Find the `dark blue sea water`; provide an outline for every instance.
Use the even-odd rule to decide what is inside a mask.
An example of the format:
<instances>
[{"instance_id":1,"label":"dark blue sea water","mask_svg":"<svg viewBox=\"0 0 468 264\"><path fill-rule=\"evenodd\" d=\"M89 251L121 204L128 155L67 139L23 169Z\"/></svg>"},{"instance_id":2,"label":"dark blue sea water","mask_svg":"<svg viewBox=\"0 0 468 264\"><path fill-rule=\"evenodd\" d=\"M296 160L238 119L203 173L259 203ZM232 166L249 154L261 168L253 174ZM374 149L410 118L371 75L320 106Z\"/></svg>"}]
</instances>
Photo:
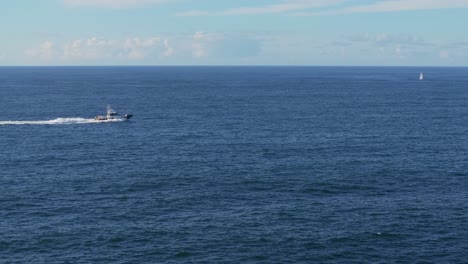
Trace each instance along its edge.
<instances>
[{"instance_id":1,"label":"dark blue sea water","mask_svg":"<svg viewBox=\"0 0 468 264\"><path fill-rule=\"evenodd\" d=\"M324 67L2 67L0 73L0 263L366 263L468 263L468 68ZM99 123L91 121L95 115L103 114L108 103L118 112L135 114L130 121ZM420 71L424 72L425 80L418 81Z\"/></svg>"}]
</instances>

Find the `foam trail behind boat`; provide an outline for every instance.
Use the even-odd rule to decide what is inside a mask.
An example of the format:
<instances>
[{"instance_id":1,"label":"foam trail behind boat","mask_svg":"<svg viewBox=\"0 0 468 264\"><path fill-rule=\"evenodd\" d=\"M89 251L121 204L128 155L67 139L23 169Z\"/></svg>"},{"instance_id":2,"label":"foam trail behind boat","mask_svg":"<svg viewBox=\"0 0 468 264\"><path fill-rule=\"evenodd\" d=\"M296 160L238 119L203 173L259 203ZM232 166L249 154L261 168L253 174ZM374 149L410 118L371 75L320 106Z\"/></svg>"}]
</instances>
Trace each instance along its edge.
<instances>
[{"instance_id":1,"label":"foam trail behind boat","mask_svg":"<svg viewBox=\"0 0 468 264\"><path fill-rule=\"evenodd\" d=\"M75 124L82 124L97 123L118 122L126 120L124 119L100 120L82 118L76 117L78 118L58 118L50 120L25 121L0 121L0 125L54 125Z\"/></svg>"}]
</instances>

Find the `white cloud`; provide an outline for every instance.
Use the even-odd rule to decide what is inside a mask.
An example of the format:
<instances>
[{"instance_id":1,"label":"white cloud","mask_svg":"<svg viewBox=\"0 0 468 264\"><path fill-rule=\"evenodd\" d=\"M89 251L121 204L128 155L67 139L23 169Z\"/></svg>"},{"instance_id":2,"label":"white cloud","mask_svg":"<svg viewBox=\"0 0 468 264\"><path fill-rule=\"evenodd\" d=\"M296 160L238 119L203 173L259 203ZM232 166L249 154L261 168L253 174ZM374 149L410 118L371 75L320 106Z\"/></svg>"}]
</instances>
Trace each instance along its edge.
<instances>
[{"instance_id":1,"label":"white cloud","mask_svg":"<svg viewBox=\"0 0 468 264\"><path fill-rule=\"evenodd\" d=\"M395 49L394 47L394 52L399 58L403 58L405 57L404 52L405 54L405 50L404 50L401 45L396 45Z\"/></svg>"},{"instance_id":2,"label":"white cloud","mask_svg":"<svg viewBox=\"0 0 468 264\"><path fill-rule=\"evenodd\" d=\"M222 35L218 34L209 33L198 31L200 32L196 32L193 36L192 51L192 56L196 58L199 58L208 56L209 51L216 41L222 39L223 37Z\"/></svg>"},{"instance_id":3,"label":"white cloud","mask_svg":"<svg viewBox=\"0 0 468 264\"><path fill-rule=\"evenodd\" d=\"M163 41L164 49L163 55L167 57L171 57L172 56L174 52L174 48L169 44L169 40L167 39L166 39Z\"/></svg>"},{"instance_id":4,"label":"white cloud","mask_svg":"<svg viewBox=\"0 0 468 264\"><path fill-rule=\"evenodd\" d=\"M448 43L450 44L446 44L442 47L445 49L460 50L464 50L468 51L468 41L457 41L459 42Z\"/></svg>"},{"instance_id":5,"label":"white cloud","mask_svg":"<svg viewBox=\"0 0 468 264\"><path fill-rule=\"evenodd\" d=\"M364 33L345 37L340 41L334 41L324 47L335 49L346 47L346 54L351 53L357 54L360 53L367 57L383 58L389 61L394 60L409 62L411 60L420 62L429 60L426 58L433 58L436 56L440 56L439 51L441 49L449 50L449 48L443 48L436 42L430 42L425 40L420 36L413 34L394 34L384 33L374 34Z\"/></svg>"},{"instance_id":6,"label":"white cloud","mask_svg":"<svg viewBox=\"0 0 468 264\"><path fill-rule=\"evenodd\" d=\"M154 48L163 46L162 45L162 41L160 37L153 37L147 39L133 38L126 39L124 45L125 54L126 54L128 58L133 59L144 59L146 55L152 53Z\"/></svg>"},{"instance_id":7,"label":"white cloud","mask_svg":"<svg viewBox=\"0 0 468 264\"><path fill-rule=\"evenodd\" d=\"M46 60L52 59L55 54L54 48L54 44L50 41L46 41L42 43L41 43L38 47L25 50L24 54L28 57L36 57L41 59Z\"/></svg>"},{"instance_id":8,"label":"white cloud","mask_svg":"<svg viewBox=\"0 0 468 264\"><path fill-rule=\"evenodd\" d=\"M450 57L449 54L450 53L446 50L441 50L439 53L439 57L443 59L446 59Z\"/></svg>"},{"instance_id":9,"label":"white cloud","mask_svg":"<svg viewBox=\"0 0 468 264\"><path fill-rule=\"evenodd\" d=\"M463 8L468 8L468 0L386 0L384 1L380 1L376 3L364 5L356 5L348 8L338 9L326 12L314 13L297 13L294 15L323 15L336 14L359 13L366 13L389 12L409 11L420 10L446 9Z\"/></svg>"},{"instance_id":10,"label":"white cloud","mask_svg":"<svg viewBox=\"0 0 468 264\"><path fill-rule=\"evenodd\" d=\"M393 34L382 33L373 35L367 33L346 37L346 41L367 43L379 46L385 46L390 45L401 44L415 46L430 46L433 44L424 41L424 39L417 35L401 34L391 35Z\"/></svg>"},{"instance_id":11,"label":"white cloud","mask_svg":"<svg viewBox=\"0 0 468 264\"><path fill-rule=\"evenodd\" d=\"M201 32L196 32L192 37L192 57L197 58L211 57L212 58L229 58L244 59L250 57L255 57L261 51L261 41L253 36L244 35L221 34Z\"/></svg>"},{"instance_id":12,"label":"white cloud","mask_svg":"<svg viewBox=\"0 0 468 264\"><path fill-rule=\"evenodd\" d=\"M257 15L261 14L282 13L307 9L336 5L336 4L344 2L346 0L285 0L281 3L254 7L242 7L234 8L216 12L209 12L207 11L193 10L176 14L179 16L207 16L211 15L215 16L236 15Z\"/></svg>"},{"instance_id":13,"label":"white cloud","mask_svg":"<svg viewBox=\"0 0 468 264\"><path fill-rule=\"evenodd\" d=\"M260 7L246 7L236 8L224 11L222 15L252 15L272 13L281 13L298 10L314 8L325 6L329 6L338 3L342 2L344 1L330 0L290 0L281 4L277 4L264 6Z\"/></svg>"},{"instance_id":14,"label":"white cloud","mask_svg":"<svg viewBox=\"0 0 468 264\"><path fill-rule=\"evenodd\" d=\"M377 12L387 12L404 11L417 10L440 9L463 8L468 8L468 1L464 0L430 0L432 1L424 0L393 0L391 1L386 1L368 5L355 7L347 9L346 11L352 13Z\"/></svg>"},{"instance_id":15,"label":"white cloud","mask_svg":"<svg viewBox=\"0 0 468 264\"><path fill-rule=\"evenodd\" d=\"M118 47L118 43L115 41L102 39L95 37L87 39L77 39L63 45L61 54L63 59L81 59L86 60L102 58L112 57L113 50Z\"/></svg>"},{"instance_id":16,"label":"white cloud","mask_svg":"<svg viewBox=\"0 0 468 264\"><path fill-rule=\"evenodd\" d=\"M168 40L157 36L156 37L142 38L137 37L120 40L116 40L93 37L86 39L77 39L58 45L48 41L44 42L36 48L27 49L24 53L28 57L51 60L70 61L95 61L105 59L142 60L156 60L160 58L172 56L174 50L169 44Z\"/></svg>"},{"instance_id":17,"label":"white cloud","mask_svg":"<svg viewBox=\"0 0 468 264\"><path fill-rule=\"evenodd\" d=\"M62 0L65 6L72 8L79 7L91 7L114 8L121 8L136 7L150 4L154 4L165 3L170 2L170 0Z\"/></svg>"}]
</instances>

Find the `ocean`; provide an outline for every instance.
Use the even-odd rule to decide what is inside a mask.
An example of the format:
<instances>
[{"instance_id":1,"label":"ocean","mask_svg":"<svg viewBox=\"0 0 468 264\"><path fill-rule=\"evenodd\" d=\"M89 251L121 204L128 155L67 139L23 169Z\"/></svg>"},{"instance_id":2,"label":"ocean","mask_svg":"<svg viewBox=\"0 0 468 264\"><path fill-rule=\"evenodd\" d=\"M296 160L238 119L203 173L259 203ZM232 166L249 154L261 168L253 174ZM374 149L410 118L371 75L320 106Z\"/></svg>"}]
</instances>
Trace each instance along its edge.
<instances>
[{"instance_id":1,"label":"ocean","mask_svg":"<svg viewBox=\"0 0 468 264\"><path fill-rule=\"evenodd\" d=\"M405 67L179 67L0 67L0 263L348 263L468 263L468 68ZM95 122L94 116L104 114L108 103L120 114L134 114L129 121ZM419 72L424 72L424 80L419 80Z\"/></svg>"}]
</instances>

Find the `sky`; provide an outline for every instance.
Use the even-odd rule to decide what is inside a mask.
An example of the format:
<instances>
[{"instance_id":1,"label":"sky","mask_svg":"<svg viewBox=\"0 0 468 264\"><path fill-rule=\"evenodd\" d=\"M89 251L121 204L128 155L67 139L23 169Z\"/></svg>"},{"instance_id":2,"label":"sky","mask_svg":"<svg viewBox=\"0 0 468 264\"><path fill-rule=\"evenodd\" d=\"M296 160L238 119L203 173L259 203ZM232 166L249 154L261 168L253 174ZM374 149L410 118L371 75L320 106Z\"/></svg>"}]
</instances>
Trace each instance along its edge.
<instances>
[{"instance_id":1,"label":"sky","mask_svg":"<svg viewBox=\"0 0 468 264\"><path fill-rule=\"evenodd\" d=\"M0 2L0 66L37 65L313 65L336 66L468 66L468 0L16 0Z\"/></svg>"}]
</instances>

